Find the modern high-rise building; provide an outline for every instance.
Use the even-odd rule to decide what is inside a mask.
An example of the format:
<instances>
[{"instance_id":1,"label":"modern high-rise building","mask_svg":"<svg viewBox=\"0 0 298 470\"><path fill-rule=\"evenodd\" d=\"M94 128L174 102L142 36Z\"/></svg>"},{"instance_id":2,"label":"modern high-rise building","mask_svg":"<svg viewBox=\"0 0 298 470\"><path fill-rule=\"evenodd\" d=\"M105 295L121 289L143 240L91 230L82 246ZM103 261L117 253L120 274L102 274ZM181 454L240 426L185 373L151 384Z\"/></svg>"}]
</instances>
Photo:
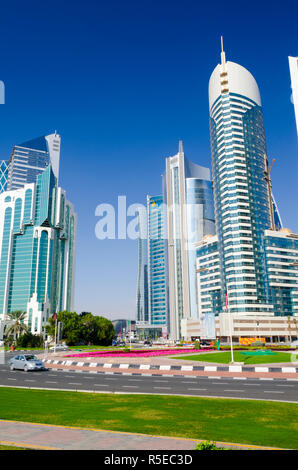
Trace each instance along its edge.
<instances>
[{"instance_id":1,"label":"modern high-rise building","mask_svg":"<svg viewBox=\"0 0 298 470\"><path fill-rule=\"evenodd\" d=\"M298 57L289 57L289 63L291 82L292 92L292 96L294 107L296 121L297 131L298 134Z\"/></svg>"},{"instance_id":2,"label":"modern high-rise building","mask_svg":"<svg viewBox=\"0 0 298 470\"><path fill-rule=\"evenodd\" d=\"M149 309L148 288L149 290L148 281L148 249L147 226L147 212L142 210L142 207L138 213L139 236L138 241L138 269L137 288L136 311L136 320L138 328L144 328L148 326L149 322Z\"/></svg>"},{"instance_id":3,"label":"modern high-rise building","mask_svg":"<svg viewBox=\"0 0 298 470\"><path fill-rule=\"evenodd\" d=\"M155 329L159 332L159 336L162 336L162 328L166 327L168 322L168 301L166 275L165 241L164 224L164 208L162 196L147 196L148 230L148 274L149 284L149 318L150 328Z\"/></svg>"},{"instance_id":4,"label":"modern high-rise building","mask_svg":"<svg viewBox=\"0 0 298 470\"><path fill-rule=\"evenodd\" d=\"M19 189L28 183L35 183L38 175L44 171L46 167L50 164L54 175L58 181L59 173L60 147L61 137L56 133L34 139L18 145L14 146L9 162L7 188L9 190Z\"/></svg>"},{"instance_id":5,"label":"modern high-rise building","mask_svg":"<svg viewBox=\"0 0 298 470\"><path fill-rule=\"evenodd\" d=\"M298 314L298 282L297 235L282 227L281 219L271 189L270 173L267 156L266 141L260 95L256 81L245 68L232 62L226 62L225 54L222 47L221 62L212 73L209 84L210 131L216 228L216 237L206 237L197 244L197 278L199 319L203 318L207 315L214 315L214 335L228 337L230 333L234 336L262 334L269 338L292 337L291 328L275 317L286 317L290 319ZM205 326L193 322L184 325L184 337L200 336Z\"/></svg>"},{"instance_id":6,"label":"modern high-rise building","mask_svg":"<svg viewBox=\"0 0 298 470\"><path fill-rule=\"evenodd\" d=\"M266 286L266 273L264 255L264 230L272 228L274 214L272 208L271 185L268 181L268 165L265 133L259 88L254 78L243 66L226 60L224 52L222 48L221 62L212 73L209 84L210 130L215 211L216 226L219 248L222 296L223 303L228 292L230 311L239 314L247 314L274 313Z\"/></svg>"},{"instance_id":7,"label":"modern high-rise building","mask_svg":"<svg viewBox=\"0 0 298 470\"><path fill-rule=\"evenodd\" d=\"M137 327L140 334L145 336L158 337L162 336L163 329L167 327L168 317L168 298L167 291L165 246L164 217L163 196L147 196L147 202L146 211L139 211L139 221L138 259L137 313Z\"/></svg>"},{"instance_id":8,"label":"modern high-rise building","mask_svg":"<svg viewBox=\"0 0 298 470\"><path fill-rule=\"evenodd\" d=\"M8 170L8 162L4 160L3 160L1 161L0 162L0 194L4 191L8 190L7 189Z\"/></svg>"},{"instance_id":9,"label":"modern high-rise building","mask_svg":"<svg viewBox=\"0 0 298 470\"><path fill-rule=\"evenodd\" d=\"M181 320L185 318L198 318L197 302L196 269L196 244L206 235L215 233L214 215L211 176L209 169L190 162L185 156L183 151L182 142L179 143L179 153L166 159L166 170L164 186L165 190L164 198L167 208L168 261L169 318L170 339L177 340L181 338Z\"/></svg>"},{"instance_id":10,"label":"modern high-rise building","mask_svg":"<svg viewBox=\"0 0 298 470\"><path fill-rule=\"evenodd\" d=\"M36 181L23 184L21 188L3 192L0 196L0 338L8 321L7 313L18 310L26 311L27 316L25 321L32 333L42 333L49 318L54 312L73 309L76 232L77 218L73 206L66 198L65 191L58 186L57 179L50 162L41 173L36 175Z\"/></svg>"}]
</instances>

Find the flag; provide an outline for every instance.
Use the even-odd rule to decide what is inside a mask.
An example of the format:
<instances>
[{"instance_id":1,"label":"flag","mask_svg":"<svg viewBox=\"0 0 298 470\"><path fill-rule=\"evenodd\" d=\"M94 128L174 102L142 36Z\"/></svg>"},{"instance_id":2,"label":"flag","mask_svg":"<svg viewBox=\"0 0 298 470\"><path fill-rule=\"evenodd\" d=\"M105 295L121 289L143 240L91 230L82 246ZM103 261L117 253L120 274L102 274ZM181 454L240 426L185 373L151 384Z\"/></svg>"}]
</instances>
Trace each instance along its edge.
<instances>
[{"instance_id":1,"label":"flag","mask_svg":"<svg viewBox=\"0 0 298 470\"><path fill-rule=\"evenodd\" d=\"M228 295L227 291L225 295L226 297L226 307L228 310Z\"/></svg>"},{"instance_id":2,"label":"flag","mask_svg":"<svg viewBox=\"0 0 298 470\"><path fill-rule=\"evenodd\" d=\"M55 322L57 318L57 314L56 311L53 315L53 316L52 318Z\"/></svg>"}]
</instances>

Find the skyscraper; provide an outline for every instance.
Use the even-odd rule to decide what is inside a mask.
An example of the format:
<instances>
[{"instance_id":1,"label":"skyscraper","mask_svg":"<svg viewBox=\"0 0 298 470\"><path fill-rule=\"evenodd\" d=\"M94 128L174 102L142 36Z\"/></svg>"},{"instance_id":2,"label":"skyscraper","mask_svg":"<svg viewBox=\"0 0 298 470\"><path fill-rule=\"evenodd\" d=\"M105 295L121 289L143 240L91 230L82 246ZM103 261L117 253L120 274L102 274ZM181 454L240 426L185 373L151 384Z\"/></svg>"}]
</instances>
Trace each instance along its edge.
<instances>
[{"instance_id":1,"label":"skyscraper","mask_svg":"<svg viewBox=\"0 0 298 470\"><path fill-rule=\"evenodd\" d=\"M0 162L0 194L4 191L8 190L7 189L8 170L8 162L4 160L3 160L1 161Z\"/></svg>"},{"instance_id":2,"label":"skyscraper","mask_svg":"<svg viewBox=\"0 0 298 470\"><path fill-rule=\"evenodd\" d=\"M198 313L197 306L196 267L196 253L195 244L201 240L206 234L215 234L213 202L211 180L209 169L190 162L184 155L182 143L180 141L178 154L166 159L165 190L165 199L167 207L168 259L169 307L169 326L171 339L178 340L181 336L181 319L186 318L197 318Z\"/></svg>"},{"instance_id":3,"label":"skyscraper","mask_svg":"<svg viewBox=\"0 0 298 470\"><path fill-rule=\"evenodd\" d=\"M147 199L146 211L140 210L138 215L139 219L138 261L137 309L137 327L141 335L144 331L145 336L158 337L162 335L163 328L167 328L168 316L168 302L166 272L165 242L164 215L163 196L149 196L148 194Z\"/></svg>"},{"instance_id":4,"label":"skyscraper","mask_svg":"<svg viewBox=\"0 0 298 470\"><path fill-rule=\"evenodd\" d=\"M7 190L12 190L21 188L27 183L35 182L38 175L43 172L50 163L54 175L58 181L59 173L60 145L61 139L59 135L56 133L37 138L18 145L14 146L8 165L8 175Z\"/></svg>"},{"instance_id":5,"label":"skyscraper","mask_svg":"<svg viewBox=\"0 0 298 470\"><path fill-rule=\"evenodd\" d=\"M289 63L291 82L292 92L292 96L294 107L296 121L297 131L298 134L298 57L289 57Z\"/></svg>"},{"instance_id":6,"label":"skyscraper","mask_svg":"<svg viewBox=\"0 0 298 470\"><path fill-rule=\"evenodd\" d=\"M27 312L26 322L31 333L42 333L50 315L56 311L73 309L76 221L76 216L72 204L66 200L64 191L58 187L50 164L44 172L38 175L36 183L27 184L21 189L3 192L0 197L0 319L5 322L7 313L16 310L22 310Z\"/></svg>"},{"instance_id":7,"label":"skyscraper","mask_svg":"<svg viewBox=\"0 0 298 470\"><path fill-rule=\"evenodd\" d=\"M256 335L256 325L262 324L257 333L278 341L280 336L291 338L292 333L287 323L276 319L277 316L290 318L298 313L298 236L288 229L283 228L277 205L272 193L266 146L266 141L259 89L253 76L243 67L232 62L226 62L225 54L222 46L221 63L214 69L209 82L210 133L212 161L216 232L215 237L206 237L197 244L197 279L199 316L214 315L216 335L225 336ZM185 337L200 335L205 328L193 322L184 329ZM226 302L226 295L228 300L228 310Z\"/></svg>"},{"instance_id":8,"label":"skyscraper","mask_svg":"<svg viewBox=\"0 0 298 470\"><path fill-rule=\"evenodd\" d=\"M222 47L221 62L214 70L209 82L210 129L216 225L219 247L222 294L222 299L224 304L224 296L228 291L230 311L245 314L273 313L273 308L269 301L269 293L266 287L266 275L264 253L264 230L271 228L274 223L270 187L265 177L268 172L266 141L259 89L254 77L241 65L226 60Z\"/></svg>"},{"instance_id":9,"label":"skyscraper","mask_svg":"<svg viewBox=\"0 0 298 470\"><path fill-rule=\"evenodd\" d=\"M148 257L149 301L149 318L150 328L159 332L158 336L162 336L162 328L167 326L168 318L168 301L166 277L165 239L164 226L164 214L163 197L161 196L147 196L148 228Z\"/></svg>"}]
</instances>

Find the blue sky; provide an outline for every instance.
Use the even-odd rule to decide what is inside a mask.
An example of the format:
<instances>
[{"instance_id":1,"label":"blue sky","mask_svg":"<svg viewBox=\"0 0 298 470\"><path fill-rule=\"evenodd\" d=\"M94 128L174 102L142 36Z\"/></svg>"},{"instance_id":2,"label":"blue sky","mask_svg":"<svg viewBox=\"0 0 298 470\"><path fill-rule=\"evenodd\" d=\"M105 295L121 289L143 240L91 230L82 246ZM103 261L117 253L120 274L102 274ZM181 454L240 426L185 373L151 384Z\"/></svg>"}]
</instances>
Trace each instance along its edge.
<instances>
[{"instance_id":1,"label":"blue sky","mask_svg":"<svg viewBox=\"0 0 298 470\"><path fill-rule=\"evenodd\" d=\"M209 2L165 0L53 1L12 1L1 4L0 53L0 78L6 85L6 104L0 107L0 159L8 159L13 145L57 130L62 136L60 183L75 206L78 216L75 310L79 312L84 310L114 318L124 317L133 318L135 313L137 266L137 242L130 240L112 240L100 241L95 237L96 207L102 203L116 204L118 195L127 195L127 203L144 203L147 194L155 195L161 192L161 175L165 168L165 157L177 153L179 139L183 139L185 155L200 165L211 166L208 114L208 80L220 57L220 35L223 35L227 58L246 67L256 77L261 93L267 138L269 160L276 158L272 173L273 190L285 225L298 232L297 206L298 202L298 145L291 96L288 55L298 56L298 7L296 1L270 2Z\"/></svg>"}]
</instances>

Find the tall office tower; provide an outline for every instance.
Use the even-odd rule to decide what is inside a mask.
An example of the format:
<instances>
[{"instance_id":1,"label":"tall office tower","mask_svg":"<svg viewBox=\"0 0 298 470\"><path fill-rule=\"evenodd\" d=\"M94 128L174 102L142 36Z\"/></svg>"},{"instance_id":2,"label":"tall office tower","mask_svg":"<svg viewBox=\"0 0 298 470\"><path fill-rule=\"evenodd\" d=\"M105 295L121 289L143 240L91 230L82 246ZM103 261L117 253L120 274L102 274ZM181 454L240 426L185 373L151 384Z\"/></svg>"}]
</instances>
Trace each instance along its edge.
<instances>
[{"instance_id":1,"label":"tall office tower","mask_svg":"<svg viewBox=\"0 0 298 470\"><path fill-rule=\"evenodd\" d=\"M265 230L274 227L274 213L271 194L271 186L268 168L266 141L259 89L254 77L244 67L232 62L226 62L225 54L222 47L221 62L213 71L209 83L210 128L216 228L218 237L223 305L225 293L228 291L230 312L240 314L273 314L273 307L270 303L270 297L266 282L266 272L263 235Z\"/></svg>"},{"instance_id":2,"label":"tall office tower","mask_svg":"<svg viewBox=\"0 0 298 470\"><path fill-rule=\"evenodd\" d=\"M168 301L166 277L165 239L164 226L164 208L162 196L147 196L148 230L148 268L149 290L149 328L153 331L155 337L162 336L162 329L167 327L168 313Z\"/></svg>"},{"instance_id":3,"label":"tall office tower","mask_svg":"<svg viewBox=\"0 0 298 470\"><path fill-rule=\"evenodd\" d=\"M43 172L50 163L54 174L58 181L59 171L60 148L61 138L56 132L53 134L37 138L18 145L14 146L9 162L7 190L13 190L21 188L28 183L35 183L38 175Z\"/></svg>"},{"instance_id":4,"label":"tall office tower","mask_svg":"<svg viewBox=\"0 0 298 470\"><path fill-rule=\"evenodd\" d=\"M156 338L161 336L163 332L163 328L167 328L168 306L167 293L166 270L165 245L164 222L164 209L162 196L147 196L147 204L145 212L141 208L138 214L139 222L138 261L137 307L137 328L139 333Z\"/></svg>"},{"instance_id":5,"label":"tall office tower","mask_svg":"<svg viewBox=\"0 0 298 470\"><path fill-rule=\"evenodd\" d=\"M179 143L179 153L166 159L166 170L164 187L166 192L164 197L167 207L168 256L169 309L169 326L171 339L176 340L181 339L181 319L186 318L196 318L198 314L197 307L196 264L196 253L195 244L201 240L205 235L215 233L211 178L209 169L195 164L186 159L183 151L182 142Z\"/></svg>"},{"instance_id":6,"label":"tall office tower","mask_svg":"<svg viewBox=\"0 0 298 470\"><path fill-rule=\"evenodd\" d=\"M3 160L1 161L0 162L0 194L4 191L8 190L7 189L8 170L8 162L4 160Z\"/></svg>"},{"instance_id":7,"label":"tall office tower","mask_svg":"<svg viewBox=\"0 0 298 470\"><path fill-rule=\"evenodd\" d=\"M20 189L3 192L0 196L0 326L0 334L8 320L6 314L16 310L22 310L27 312L26 322L31 333L42 333L50 315L57 311L73 309L76 227L77 219L72 204L65 198L65 191L57 186L57 179L53 173L51 163L45 170L37 176L37 182L26 184Z\"/></svg>"},{"instance_id":8,"label":"tall office tower","mask_svg":"<svg viewBox=\"0 0 298 470\"><path fill-rule=\"evenodd\" d=\"M298 57L289 57L289 64L291 81L292 93L295 115L296 120L297 132L298 134Z\"/></svg>"},{"instance_id":9,"label":"tall office tower","mask_svg":"<svg viewBox=\"0 0 298 470\"><path fill-rule=\"evenodd\" d=\"M140 208L138 215L139 234L138 243L138 267L137 290L137 300L136 305L137 309L136 316L136 320L137 328L143 329L148 327L149 321L149 311L148 288L148 250L147 227L147 213Z\"/></svg>"}]
</instances>

